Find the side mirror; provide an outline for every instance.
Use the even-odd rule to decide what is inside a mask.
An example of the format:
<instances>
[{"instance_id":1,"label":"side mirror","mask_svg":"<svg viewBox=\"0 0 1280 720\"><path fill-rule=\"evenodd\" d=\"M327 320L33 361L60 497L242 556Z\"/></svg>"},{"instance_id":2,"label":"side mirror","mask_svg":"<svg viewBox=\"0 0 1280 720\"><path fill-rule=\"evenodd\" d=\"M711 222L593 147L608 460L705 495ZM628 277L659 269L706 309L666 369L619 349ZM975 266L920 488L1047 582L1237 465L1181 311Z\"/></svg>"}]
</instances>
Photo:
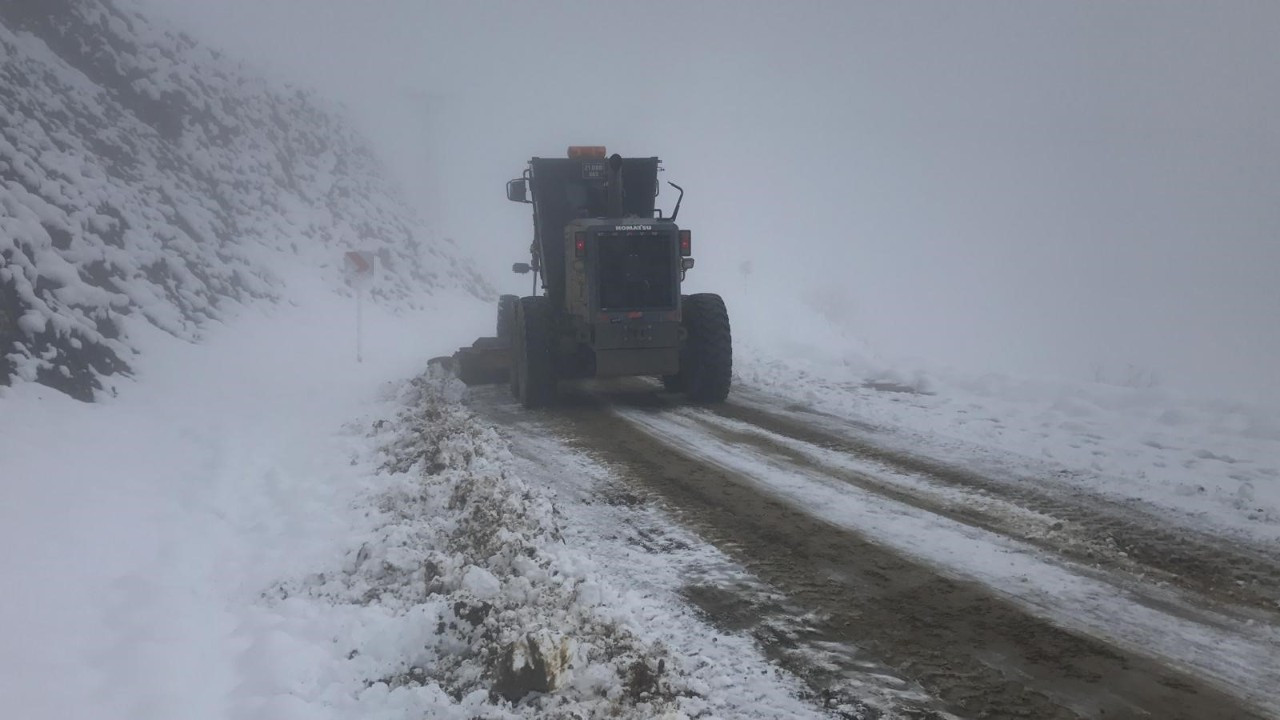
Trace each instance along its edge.
<instances>
[{"instance_id":1,"label":"side mirror","mask_svg":"<svg viewBox=\"0 0 1280 720\"><path fill-rule=\"evenodd\" d=\"M531 271L531 267L529 263L515 263L512 267L512 272L519 274L526 274Z\"/></svg>"},{"instance_id":2,"label":"side mirror","mask_svg":"<svg viewBox=\"0 0 1280 720\"><path fill-rule=\"evenodd\" d=\"M508 181L507 186L507 196L510 201L526 203L530 202L527 198L527 181L523 178L519 178Z\"/></svg>"},{"instance_id":3,"label":"side mirror","mask_svg":"<svg viewBox=\"0 0 1280 720\"><path fill-rule=\"evenodd\" d=\"M685 280L687 272L695 266L695 259L691 257L684 257L681 261L681 273L680 278L682 282Z\"/></svg>"}]
</instances>

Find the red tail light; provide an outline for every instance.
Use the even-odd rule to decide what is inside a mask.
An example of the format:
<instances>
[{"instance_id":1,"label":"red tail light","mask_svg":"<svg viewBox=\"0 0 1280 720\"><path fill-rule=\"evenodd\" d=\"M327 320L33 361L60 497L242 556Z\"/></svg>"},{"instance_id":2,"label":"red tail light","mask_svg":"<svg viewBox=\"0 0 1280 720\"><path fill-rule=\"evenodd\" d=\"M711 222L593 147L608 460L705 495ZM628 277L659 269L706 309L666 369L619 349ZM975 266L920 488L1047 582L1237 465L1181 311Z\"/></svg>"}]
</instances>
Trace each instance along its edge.
<instances>
[{"instance_id":1,"label":"red tail light","mask_svg":"<svg viewBox=\"0 0 1280 720\"><path fill-rule=\"evenodd\" d=\"M584 257L585 255L586 241L587 233L585 232L579 231L575 233L575 255L578 257Z\"/></svg>"},{"instance_id":2,"label":"red tail light","mask_svg":"<svg viewBox=\"0 0 1280 720\"><path fill-rule=\"evenodd\" d=\"M680 230L679 235L680 255L687 257L691 255L691 230Z\"/></svg>"}]
</instances>

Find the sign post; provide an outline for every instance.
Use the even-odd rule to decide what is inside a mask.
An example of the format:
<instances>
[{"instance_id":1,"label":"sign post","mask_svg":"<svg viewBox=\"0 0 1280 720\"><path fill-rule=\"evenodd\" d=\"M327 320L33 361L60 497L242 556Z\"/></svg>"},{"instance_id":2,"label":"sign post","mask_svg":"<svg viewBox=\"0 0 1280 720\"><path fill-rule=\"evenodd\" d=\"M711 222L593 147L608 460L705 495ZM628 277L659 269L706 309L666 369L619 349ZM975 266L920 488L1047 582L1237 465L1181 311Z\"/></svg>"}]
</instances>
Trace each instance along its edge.
<instances>
[{"instance_id":1,"label":"sign post","mask_svg":"<svg viewBox=\"0 0 1280 720\"><path fill-rule=\"evenodd\" d=\"M375 261L374 253L367 251L350 251L345 254L344 268L349 283L356 291L357 298L356 315L356 358L358 363L362 363L362 337L363 333L362 324L364 297L367 288L372 284Z\"/></svg>"}]
</instances>

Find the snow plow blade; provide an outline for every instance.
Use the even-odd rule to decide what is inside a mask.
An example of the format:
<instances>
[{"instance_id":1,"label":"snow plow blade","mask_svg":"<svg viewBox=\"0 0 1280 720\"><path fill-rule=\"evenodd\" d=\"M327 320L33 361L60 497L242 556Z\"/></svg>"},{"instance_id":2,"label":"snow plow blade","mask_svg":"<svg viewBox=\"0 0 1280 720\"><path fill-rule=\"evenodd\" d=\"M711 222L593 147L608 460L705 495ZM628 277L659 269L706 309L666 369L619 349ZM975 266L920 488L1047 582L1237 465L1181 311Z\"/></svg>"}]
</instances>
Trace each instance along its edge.
<instances>
[{"instance_id":1,"label":"snow plow blade","mask_svg":"<svg viewBox=\"0 0 1280 720\"><path fill-rule=\"evenodd\" d=\"M511 364L509 346L496 337L483 337L476 340L471 346L461 348L451 357L441 357L432 359L429 364L437 366L456 375L463 383L469 386L507 382Z\"/></svg>"}]
</instances>

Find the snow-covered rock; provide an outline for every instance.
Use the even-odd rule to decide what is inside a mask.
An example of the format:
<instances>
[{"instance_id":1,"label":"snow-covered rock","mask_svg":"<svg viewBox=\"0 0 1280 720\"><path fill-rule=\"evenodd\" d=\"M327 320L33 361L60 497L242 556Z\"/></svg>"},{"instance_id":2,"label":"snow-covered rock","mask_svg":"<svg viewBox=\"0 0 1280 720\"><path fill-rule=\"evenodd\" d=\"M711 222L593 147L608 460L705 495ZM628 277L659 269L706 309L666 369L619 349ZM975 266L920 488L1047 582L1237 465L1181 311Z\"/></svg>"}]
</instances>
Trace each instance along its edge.
<instances>
[{"instance_id":1,"label":"snow-covered rock","mask_svg":"<svg viewBox=\"0 0 1280 720\"><path fill-rule=\"evenodd\" d=\"M485 297L492 292L454 247L425 239L371 152L338 112L305 92L272 86L183 34L166 29L124 3L108 0L14 0L0 3L0 221L0 386L19 380L42 382L86 401L103 388L102 378L127 371L138 347L130 339L129 325L143 321L185 340L199 340L201 325L240 302L281 297L282 275L300 266L321 274L341 288L341 251L359 248L377 253L380 277L374 298L407 305L424 290L458 286Z\"/></svg>"}]
</instances>

